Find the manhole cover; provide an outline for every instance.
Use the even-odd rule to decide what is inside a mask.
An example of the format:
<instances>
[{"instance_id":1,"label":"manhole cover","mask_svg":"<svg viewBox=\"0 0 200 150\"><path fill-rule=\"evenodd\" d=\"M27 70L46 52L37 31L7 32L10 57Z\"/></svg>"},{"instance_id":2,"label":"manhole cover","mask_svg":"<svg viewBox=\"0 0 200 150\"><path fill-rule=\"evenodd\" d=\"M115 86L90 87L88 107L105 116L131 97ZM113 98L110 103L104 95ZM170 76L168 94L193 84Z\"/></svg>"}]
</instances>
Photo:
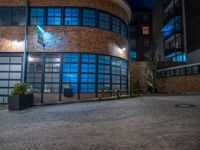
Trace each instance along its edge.
<instances>
[{"instance_id":1,"label":"manhole cover","mask_svg":"<svg viewBox=\"0 0 200 150\"><path fill-rule=\"evenodd\" d=\"M188 108L195 107L195 105L193 104L179 104L175 105L175 107L184 108Z\"/></svg>"}]
</instances>

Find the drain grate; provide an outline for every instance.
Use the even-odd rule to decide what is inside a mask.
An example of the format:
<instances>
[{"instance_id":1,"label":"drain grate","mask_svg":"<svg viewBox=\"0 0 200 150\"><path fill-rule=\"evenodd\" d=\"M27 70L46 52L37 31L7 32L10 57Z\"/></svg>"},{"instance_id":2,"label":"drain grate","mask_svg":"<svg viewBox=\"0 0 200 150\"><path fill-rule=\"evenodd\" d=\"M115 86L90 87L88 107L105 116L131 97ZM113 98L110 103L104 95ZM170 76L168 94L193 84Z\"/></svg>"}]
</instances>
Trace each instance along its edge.
<instances>
[{"instance_id":1,"label":"drain grate","mask_svg":"<svg viewBox=\"0 0 200 150\"><path fill-rule=\"evenodd\" d=\"M195 105L193 104L179 104L175 105L175 107L184 108L188 108L195 107Z\"/></svg>"}]
</instances>

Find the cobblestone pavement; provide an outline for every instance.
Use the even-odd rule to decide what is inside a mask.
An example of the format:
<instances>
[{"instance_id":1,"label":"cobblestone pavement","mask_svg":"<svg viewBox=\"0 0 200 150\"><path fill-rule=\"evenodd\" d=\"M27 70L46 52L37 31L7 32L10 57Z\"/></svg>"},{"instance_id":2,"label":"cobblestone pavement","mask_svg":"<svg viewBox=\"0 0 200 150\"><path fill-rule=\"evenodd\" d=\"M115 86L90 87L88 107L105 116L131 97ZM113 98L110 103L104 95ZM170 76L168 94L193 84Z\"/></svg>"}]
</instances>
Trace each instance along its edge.
<instances>
[{"instance_id":1,"label":"cobblestone pavement","mask_svg":"<svg viewBox=\"0 0 200 150\"><path fill-rule=\"evenodd\" d=\"M143 97L121 100L100 102L72 104L51 106L34 107L29 109L18 112L10 112L6 109L0 110L0 150L200 150L200 96L158 96L156 97ZM184 104L186 103L194 104L197 106L190 108L178 108L174 106L177 104Z\"/></svg>"}]
</instances>

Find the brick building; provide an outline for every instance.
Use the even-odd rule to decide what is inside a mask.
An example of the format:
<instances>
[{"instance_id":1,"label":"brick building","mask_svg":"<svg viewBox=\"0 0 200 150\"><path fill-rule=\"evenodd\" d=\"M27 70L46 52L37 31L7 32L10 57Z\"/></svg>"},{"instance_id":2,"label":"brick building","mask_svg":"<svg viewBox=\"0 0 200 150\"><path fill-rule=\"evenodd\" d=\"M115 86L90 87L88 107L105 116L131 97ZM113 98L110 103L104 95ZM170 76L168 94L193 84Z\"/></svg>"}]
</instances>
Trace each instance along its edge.
<instances>
[{"instance_id":1,"label":"brick building","mask_svg":"<svg viewBox=\"0 0 200 150\"><path fill-rule=\"evenodd\" d=\"M6 102L8 94L10 94L15 83L21 82L25 82L29 83L34 94L35 103L45 102L44 103L92 98L96 97L99 89L128 89L128 42L127 37L128 25L131 18L131 10L128 4L123 0L92 0L69 0L65 1L61 0L1 0L0 3L0 102ZM72 88L73 94L73 98L67 98L62 95L65 88Z\"/></svg>"},{"instance_id":2,"label":"brick building","mask_svg":"<svg viewBox=\"0 0 200 150\"><path fill-rule=\"evenodd\" d=\"M132 19L130 24L129 33L129 39L130 55L130 59L133 61L144 61L145 59L145 54L151 49L152 45L152 11L148 8L140 8L136 9L136 7L133 11Z\"/></svg>"}]
</instances>

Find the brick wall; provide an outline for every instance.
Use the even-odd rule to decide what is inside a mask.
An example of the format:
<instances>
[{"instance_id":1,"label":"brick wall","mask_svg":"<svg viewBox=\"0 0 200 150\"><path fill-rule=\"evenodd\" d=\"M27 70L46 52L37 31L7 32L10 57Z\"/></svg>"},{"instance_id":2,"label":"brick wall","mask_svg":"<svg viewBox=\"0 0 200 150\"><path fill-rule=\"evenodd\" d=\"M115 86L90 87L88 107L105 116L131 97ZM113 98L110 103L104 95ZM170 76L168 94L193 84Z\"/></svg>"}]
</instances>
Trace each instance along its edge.
<instances>
[{"instance_id":1,"label":"brick wall","mask_svg":"<svg viewBox=\"0 0 200 150\"><path fill-rule=\"evenodd\" d=\"M130 80L131 88L137 81L137 80L139 81L141 88L143 92L146 92L146 82L145 71L147 66L147 62L143 61L138 61L136 62L130 62L129 67L130 71L130 75L131 81Z\"/></svg>"},{"instance_id":2,"label":"brick wall","mask_svg":"<svg viewBox=\"0 0 200 150\"><path fill-rule=\"evenodd\" d=\"M160 93L200 93L200 75L191 75L189 76L180 76L176 77L160 78L158 81L158 89Z\"/></svg>"},{"instance_id":3,"label":"brick wall","mask_svg":"<svg viewBox=\"0 0 200 150\"><path fill-rule=\"evenodd\" d=\"M95 28L77 27L66 27L62 26L64 27L45 27L46 32L45 39L46 43L45 50L47 52L82 52L91 53L108 54L126 59L127 57L127 53L128 52L120 50L124 47L127 47L128 43L128 41L121 36L115 33L109 31L105 31L100 29ZM29 51L34 52L41 52L43 49L41 45L37 43L37 35L35 27L29 27Z\"/></svg>"},{"instance_id":4,"label":"brick wall","mask_svg":"<svg viewBox=\"0 0 200 150\"><path fill-rule=\"evenodd\" d=\"M22 52L24 49L24 28L22 27L0 27L0 52Z\"/></svg>"},{"instance_id":5,"label":"brick wall","mask_svg":"<svg viewBox=\"0 0 200 150\"><path fill-rule=\"evenodd\" d=\"M118 34L112 32L99 29L95 28L79 27L71 27L61 26L57 27L53 26L46 26L45 29L47 33L45 37L46 44L45 49L46 52L78 52L95 53L106 54L115 56L127 59L127 52L120 49L128 47L128 41L124 38ZM107 11L120 17L128 23L128 17L124 9L117 4L110 0L101 0L101 2L98 0L69 0L65 1L61 0L30 0L30 6L73 6L90 7L99 9ZM0 27L0 52L22 52L24 49L24 27ZM37 38L36 27L29 26L28 31L29 31L28 38L28 51L35 52L43 51L43 47L37 43ZM23 6L25 2L22 0L0 0L0 6Z\"/></svg>"}]
</instances>

